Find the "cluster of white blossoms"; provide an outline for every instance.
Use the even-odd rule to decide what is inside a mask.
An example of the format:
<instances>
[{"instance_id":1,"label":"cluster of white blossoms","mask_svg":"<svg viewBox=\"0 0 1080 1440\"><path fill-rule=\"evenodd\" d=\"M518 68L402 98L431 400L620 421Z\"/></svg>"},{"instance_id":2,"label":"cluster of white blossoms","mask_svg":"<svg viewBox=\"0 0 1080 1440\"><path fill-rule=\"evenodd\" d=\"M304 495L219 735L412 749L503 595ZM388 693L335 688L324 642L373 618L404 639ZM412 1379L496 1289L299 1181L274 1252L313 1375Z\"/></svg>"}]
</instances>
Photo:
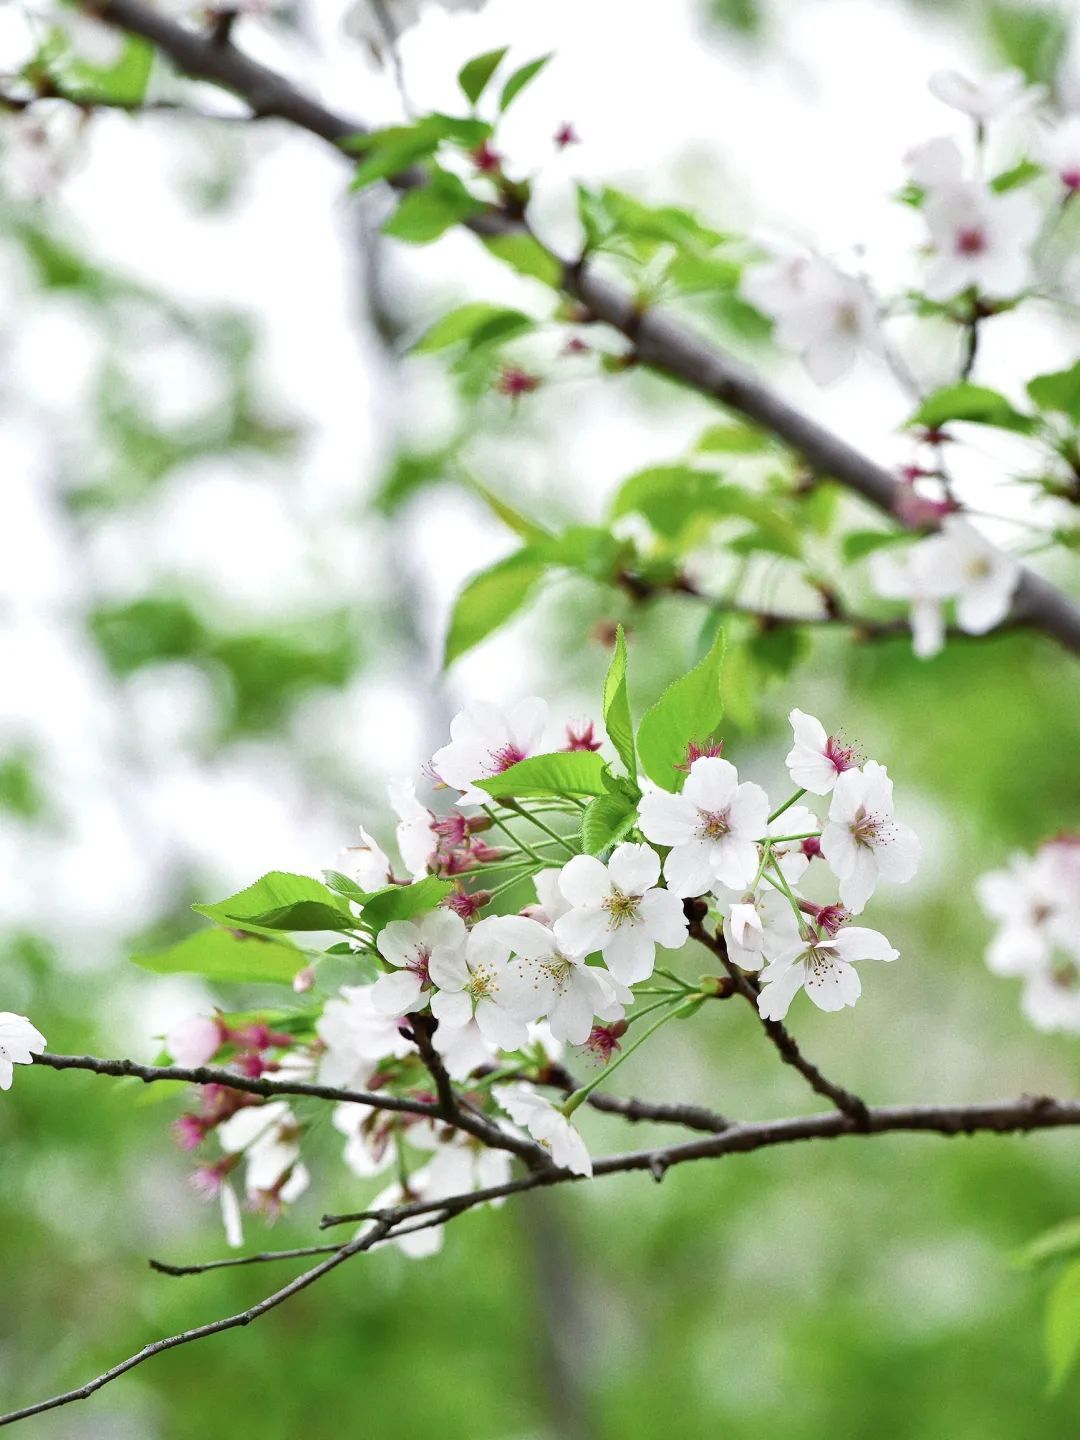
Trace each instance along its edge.
<instances>
[{"instance_id":1,"label":"cluster of white blossoms","mask_svg":"<svg viewBox=\"0 0 1080 1440\"><path fill-rule=\"evenodd\" d=\"M510 1138L525 1132L560 1165L589 1176L593 1162L573 1118L581 1102L663 1022L691 1014L712 995L730 994L728 977L684 979L665 965L665 957L698 940L745 974L764 1020L780 1021L800 988L824 1012L852 1006L860 995L859 961L897 959L897 951L881 933L853 923L882 880L908 881L919 863L919 841L893 814L892 783L883 765L865 760L813 717L794 709L788 768L795 792L778 807L710 743L688 743L681 790L664 790L635 774L617 782L632 796L622 834L595 854L580 853L582 802L552 786L539 801L496 800L498 778L541 756L554 774L610 773L601 756L566 757L601 748L591 724L566 727L562 751L546 748L547 706L533 697L514 706L472 705L453 720L450 742L436 752L424 779L391 786L405 879L370 834L346 855L354 880L335 871L340 883L367 886L349 901L360 923L373 893L395 896L437 879L428 908L357 935L349 943L363 958L369 978L327 995L300 1037L251 1018L189 1019L165 1037L174 1061L194 1066L217 1060L249 1076L292 1075L351 1092L380 1092L435 1103L439 1061L465 1104ZM193 1177L201 1192L220 1196L229 1242L240 1241L240 1202L233 1184L242 1165L246 1205L272 1217L310 1183L300 1152L306 1124L283 1099L268 1103L223 1084L202 1087L199 1107L174 1125L179 1142L193 1151L215 1134L222 1151ZM358 1178L393 1177L373 1208L501 1185L509 1176L510 1153L431 1116L349 1100L334 1111L346 1165ZM398 1237L402 1250L417 1257L439 1248L441 1231L433 1226ZM561 1062L570 1051L591 1062L595 1078L574 1089ZM498 896L511 889L521 906L523 881L534 893L516 913L499 913ZM802 800L808 793L827 802L822 818ZM427 785L439 814L417 797ZM501 830L505 846L488 843Z\"/></svg>"},{"instance_id":2,"label":"cluster of white blossoms","mask_svg":"<svg viewBox=\"0 0 1080 1440\"><path fill-rule=\"evenodd\" d=\"M1023 980L1021 1004L1025 1016L1040 1030L1080 1033L1080 836L1060 836L1043 844L1033 855L1017 853L1005 869L984 873L977 886L982 908L999 926L986 952L987 965L996 974Z\"/></svg>"}]
</instances>

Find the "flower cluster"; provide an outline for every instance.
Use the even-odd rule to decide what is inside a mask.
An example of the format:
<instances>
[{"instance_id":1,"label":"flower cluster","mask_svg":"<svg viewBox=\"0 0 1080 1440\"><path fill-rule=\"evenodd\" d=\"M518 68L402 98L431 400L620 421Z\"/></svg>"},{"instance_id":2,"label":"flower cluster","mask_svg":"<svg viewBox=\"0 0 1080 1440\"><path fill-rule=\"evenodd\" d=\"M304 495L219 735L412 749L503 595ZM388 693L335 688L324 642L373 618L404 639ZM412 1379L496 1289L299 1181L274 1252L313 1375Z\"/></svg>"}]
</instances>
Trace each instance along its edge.
<instances>
[{"instance_id":1,"label":"flower cluster","mask_svg":"<svg viewBox=\"0 0 1080 1440\"><path fill-rule=\"evenodd\" d=\"M7 1090L12 1086L14 1064L33 1064L33 1055L44 1052L46 1041L26 1017L10 1012L0 1012L0 1089Z\"/></svg>"},{"instance_id":2,"label":"flower cluster","mask_svg":"<svg viewBox=\"0 0 1080 1440\"><path fill-rule=\"evenodd\" d=\"M987 965L994 973L1023 980L1021 1004L1024 1014L1039 1030L1080 1033L1080 836L1060 836L1042 845L1034 855L1015 854L1005 869L984 873L977 886L982 908L999 926L986 952Z\"/></svg>"},{"instance_id":3,"label":"flower cluster","mask_svg":"<svg viewBox=\"0 0 1080 1440\"><path fill-rule=\"evenodd\" d=\"M217 1016L184 1022L166 1037L173 1059L189 1066L214 1060L246 1075L290 1074L339 1089L408 1097L418 1111L347 1101L334 1112L347 1166L357 1177L395 1176L375 1206L442 1197L507 1179L509 1153L456 1126L438 1102L439 1074L460 1087L459 1102L507 1137L526 1132L558 1165L587 1176L593 1165L573 1118L580 1104L663 1023L694 1014L707 999L731 992L715 978L685 979L669 966L689 943L700 942L746 980L766 1021L779 1021L800 989L823 1011L854 1005L861 990L855 963L898 957L884 935L854 923L881 880L907 881L919 862L919 842L895 817L888 771L800 710L791 712L793 742L786 762L795 792L775 809L759 783L744 779L713 740L688 738L671 762L670 789L634 772L618 777L603 758L592 723L572 729L562 750L543 751L546 705L534 697L508 709L476 704L457 716L428 770L450 805L440 814L419 803L413 781L390 787L401 855L411 880L395 880L392 863L370 834L349 854L353 877L327 871L349 940L333 948L368 968L358 981L319 995L317 963L301 987L310 1020ZM272 1218L309 1183L299 1152L308 1123L288 1105L217 1084L204 1087L200 1106L176 1122L177 1137L192 1150L216 1135L222 1154L195 1172L199 1191L220 1197L229 1238L238 1238L240 1206L231 1178L243 1164L246 1205ZM606 798L622 811L611 837L587 845L589 808ZM567 1049L593 1062L593 1077L574 1090L560 1064ZM419 1229L399 1241L409 1255L429 1254L439 1245L438 1230ZM481 823L506 843L472 851ZM827 873L833 881L812 901L804 887ZM828 803L823 819L802 800L809 793ZM471 852L470 864L449 864L449 856Z\"/></svg>"}]
</instances>

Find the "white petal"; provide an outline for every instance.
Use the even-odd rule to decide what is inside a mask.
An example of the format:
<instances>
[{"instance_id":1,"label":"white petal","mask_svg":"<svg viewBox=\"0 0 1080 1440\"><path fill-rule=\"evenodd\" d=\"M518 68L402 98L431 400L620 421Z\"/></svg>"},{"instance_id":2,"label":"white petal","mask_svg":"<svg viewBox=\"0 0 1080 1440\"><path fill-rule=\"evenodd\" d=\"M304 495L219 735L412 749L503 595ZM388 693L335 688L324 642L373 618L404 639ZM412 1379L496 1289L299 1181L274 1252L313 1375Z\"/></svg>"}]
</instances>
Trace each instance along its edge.
<instances>
[{"instance_id":1,"label":"white petal","mask_svg":"<svg viewBox=\"0 0 1080 1440\"><path fill-rule=\"evenodd\" d=\"M642 833L651 841L668 846L675 846L687 843L696 835L699 817L698 808L682 794L671 794L658 790L643 795L639 803L639 822Z\"/></svg>"},{"instance_id":2,"label":"white petal","mask_svg":"<svg viewBox=\"0 0 1080 1440\"><path fill-rule=\"evenodd\" d=\"M402 970L380 976L371 987L372 1001L377 1009L388 1016L401 1016L423 1005L420 977L410 971Z\"/></svg>"},{"instance_id":3,"label":"white petal","mask_svg":"<svg viewBox=\"0 0 1080 1440\"><path fill-rule=\"evenodd\" d=\"M655 964L655 944L642 928L628 926L624 924L607 939L603 952L605 961L612 974L620 981L629 986L640 982L652 975Z\"/></svg>"},{"instance_id":4,"label":"white petal","mask_svg":"<svg viewBox=\"0 0 1080 1440\"><path fill-rule=\"evenodd\" d=\"M650 845L625 843L616 847L609 860L608 869L611 882L624 894L640 894L656 884L660 876L660 858Z\"/></svg>"},{"instance_id":5,"label":"white petal","mask_svg":"<svg viewBox=\"0 0 1080 1440\"><path fill-rule=\"evenodd\" d=\"M575 907L598 907L611 893L611 882L606 867L595 857L582 855L573 857L562 869L559 880L560 889L568 902Z\"/></svg>"},{"instance_id":6,"label":"white petal","mask_svg":"<svg viewBox=\"0 0 1080 1440\"><path fill-rule=\"evenodd\" d=\"M664 876L669 889L675 896L688 897L701 895L709 891L716 878L711 858L712 848L709 843L698 840L671 849L664 863Z\"/></svg>"},{"instance_id":7,"label":"white petal","mask_svg":"<svg viewBox=\"0 0 1080 1440\"><path fill-rule=\"evenodd\" d=\"M804 987L808 996L819 1009L828 1012L834 1012L855 1004L861 992L861 982L856 970L839 958L824 958L816 964L807 963Z\"/></svg>"}]
</instances>

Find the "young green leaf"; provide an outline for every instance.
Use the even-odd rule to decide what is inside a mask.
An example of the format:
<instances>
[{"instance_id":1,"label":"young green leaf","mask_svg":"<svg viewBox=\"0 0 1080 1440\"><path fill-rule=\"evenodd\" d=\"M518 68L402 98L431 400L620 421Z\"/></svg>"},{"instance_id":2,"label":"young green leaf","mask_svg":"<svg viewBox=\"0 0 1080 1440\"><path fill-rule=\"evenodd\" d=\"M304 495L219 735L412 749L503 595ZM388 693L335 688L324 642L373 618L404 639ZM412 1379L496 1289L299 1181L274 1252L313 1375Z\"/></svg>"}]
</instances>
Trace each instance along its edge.
<instances>
[{"instance_id":1,"label":"young green leaf","mask_svg":"<svg viewBox=\"0 0 1080 1440\"><path fill-rule=\"evenodd\" d=\"M474 197L460 179L446 171L437 168L429 182L406 193L395 211L382 226L383 233L411 244L422 245L433 242L454 226L482 209L482 203Z\"/></svg>"},{"instance_id":2,"label":"young green leaf","mask_svg":"<svg viewBox=\"0 0 1080 1440\"><path fill-rule=\"evenodd\" d=\"M280 872L270 872L240 893L214 904L192 906L196 911L220 924L262 933L283 930L338 930L348 932L356 929L356 920L328 887L311 877Z\"/></svg>"},{"instance_id":3,"label":"young green leaf","mask_svg":"<svg viewBox=\"0 0 1080 1440\"><path fill-rule=\"evenodd\" d=\"M505 112L517 97L535 77L539 74L552 58L552 54L547 54L523 65L510 76L503 87L499 104L500 112Z\"/></svg>"},{"instance_id":4,"label":"young green leaf","mask_svg":"<svg viewBox=\"0 0 1080 1440\"><path fill-rule=\"evenodd\" d=\"M590 802L582 817L581 836L583 853L597 855L619 842L634 825L637 817L637 803L622 791L613 791L597 797Z\"/></svg>"},{"instance_id":5,"label":"young green leaf","mask_svg":"<svg viewBox=\"0 0 1080 1440\"><path fill-rule=\"evenodd\" d=\"M475 105L483 93L499 65L506 54L509 47L502 47L477 56L467 62L460 70L457 78L459 87L471 104Z\"/></svg>"},{"instance_id":6,"label":"young green leaf","mask_svg":"<svg viewBox=\"0 0 1080 1440\"><path fill-rule=\"evenodd\" d=\"M1080 1217L1074 1217L1057 1224L1032 1239L1013 1256L1014 1263L1024 1268L1035 1267L1080 1252Z\"/></svg>"},{"instance_id":7,"label":"young green leaf","mask_svg":"<svg viewBox=\"0 0 1080 1440\"><path fill-rule=\"evenodd\" d=\"M491 334L496 325L500 336L504 340L533 328L536 322L522 311L485 302L470 302L450 311L434 323L413 347L414 354L430 354L462 344L475 345L477 335Z\"/></svg>"},{"instance_id":8,"label":"young green leaf","mask_svg":"<svg viewBox=\"0 0 1080 1440\"><path fill-rule=\"evenodd\" d=\"M688 745L692 741L703 742L712 735L724 714L720 686L725 644L724 631L718 631L708 653L692 670L672 683L656 703L646 712L639 726L637 739L639 762L649 778L666 790L676 791L684 777L678 768L685 760Z\"/></svg>"},{"instance_id":9,"label":"young green leaf","mask_svg":"<svg viewBox=\"0 0 1080 1440\"><path fill-rule=\"evenodd\" d=\"M543 578L548 567L546 562L533 547L525 547L473 577L457 597L450 619L444 653L444 666L449 665L492 633L522 608L534 589Z\"/></svg>"},{"instance_id":10,"label":"young green leaf","mask_svg":"<svg viewBox=\"0 0 1080 1440\"><path fill-rule=\"evenodd\" d=\"M1040 410L1063 413L1075 423L1080 424L1080 360L1068 369L1035 377L1027 385L1027 393Z\"/></svg>"},{"instance_id":11,"label":"young green leaf","mask_svg":"<svg viewBox=\"0 0 1080 1440\"><path fill-rule=\"evenodd\" d=\"M289 985L307 962L307 956L288 941L255 935L238 936L225 929L211 927L192 934L173 946L157 951L132 955L133 962L141 968L159 974L198 974L211 981L236 984L263 983Z\"/></svg>"},{"instance_id":12,"label":"young green leaf","mask_svg":"<svg viewBox=\"0 0 1080 1440\"><path fill-rule=\"evenodd\" d=\"M410 919L435 909L454 888L452 882L433 876L428 876L409 885L392 885L366 894L363 900L363 922L373 933L377 933L390 921Z\"/></svg>"},{"instance_id":13,"label":"young green leaf","mask_svg":"<svg viewBox=\"0 0 1080 1440\"><path fill-rule=\"evenodd\" d=\"M912 416L907 424L923 426L929 429L938 429L952 421L983 424L1020 433L1030 433L1035 423L1033 418L1015 409L1005 396L990 388L965 382L941 388L926 398Z\"/></svg>"},{"instance_id":14,"label":"young green leaf","mask_svg":"<svg viewBox=\"0 0 1080 1440\"><path fill-rule=\"evenodd\" d=\"M631 781L636 781L636 760L633 725L628 693L626 641L623 626L618 625L614 653L605 679L603 705L605 729L625 767Z\"/></svg>"},{"instance_id":15,"label":"young green leaf","mask_svg":"<svg viewBox=\"0 0 1080 1440\"><path fill-rule=\"evenodd\" d=\"M1052 1393L1059 1390L1080 1356L1080 1261L1074 1261L1065 1268L1050 1291L1047 1304L1044 1335L1049 1374L1049 1387Z\"/></svg>"},{"instance_id":16,"label":"young green leaf","mask_svg":"<svg viewBox=\"0 0 1080 1440\"><path fill-rule=\"evenodd\" d=\"M530 798L542 796L579 795L599 796L608 793L603 779L607 767L599 753L581 750L534 756L521 760L498 775L475 781L476 788L496 797Z\"/></svg>"}]
</instances>

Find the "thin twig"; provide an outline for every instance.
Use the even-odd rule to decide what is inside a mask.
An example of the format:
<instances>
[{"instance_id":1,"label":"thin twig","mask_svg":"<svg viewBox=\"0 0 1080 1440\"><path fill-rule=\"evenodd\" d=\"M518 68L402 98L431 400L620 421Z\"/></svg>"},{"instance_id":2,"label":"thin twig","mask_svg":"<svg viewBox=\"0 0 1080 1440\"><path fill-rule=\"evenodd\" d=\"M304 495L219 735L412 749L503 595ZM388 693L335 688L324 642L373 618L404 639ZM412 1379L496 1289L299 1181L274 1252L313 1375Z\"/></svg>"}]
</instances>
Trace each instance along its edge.
<instances>
[{"instance_id":1,"label":"thin twig","mask_svg":"<svg viewBox=\"0 0 1080 1440\"><path fill-rule=\"evenodd\" d=\"M760 1016L757 1003L760 987L756 978L744 971L731 960L722 933L710 934L699 919L690 924L690 934L720 959L737 990L754 1009L766 1034L777 1050L782 1060L800 1072L815 1092L827 1098L856 1125L865 1127L868 1112L865 1102L851 1092L827 1078L820 1069L804 1056L794 1038L781 1022Z\"/></svg>"}]
</instances>

